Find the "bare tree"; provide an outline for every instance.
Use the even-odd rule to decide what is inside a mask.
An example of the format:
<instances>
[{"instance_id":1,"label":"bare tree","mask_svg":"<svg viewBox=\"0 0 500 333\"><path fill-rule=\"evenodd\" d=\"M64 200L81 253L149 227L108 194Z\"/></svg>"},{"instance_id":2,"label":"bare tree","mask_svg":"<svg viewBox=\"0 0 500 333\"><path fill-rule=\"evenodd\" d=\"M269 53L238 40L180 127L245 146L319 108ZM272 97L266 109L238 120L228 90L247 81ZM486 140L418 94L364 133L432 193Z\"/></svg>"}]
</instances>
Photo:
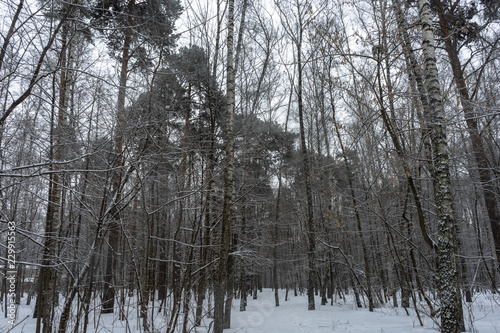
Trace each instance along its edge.
<instances>
[{"instance_id":1,"label":"bare tree","mask_svg":"<svg viewBox=\"0 0 500 333\"><path fill-rule=\"evenodd\" d=\"M232 290L227 290L228 268L229 253L231 242L231 231L234 215L234 139L233 135L235 100L235 76L233 43L234 37L234 0L229 0L228 5L227 28L227 51L226 68L227 72L226 83L226 103L227 107L226 116L225 163L224 198L223 212L221 226L221 241L216 284L214 288L215 294L214 298L215 302L214 321L214 333L221 333L225 327L225 316L230 316L230 313L224 313L225 302L233 296L226 293L232 294Z\"/></svg>"},{"instance_id":2,"label":"bare tree","mask_svg":"<svg viewBox=\"0 0 500 333\"><path fill-rule=\"evenodd\" d=\"M433 26L431 15L431 8L428 0L418 0L419 12L422 28L422 44L424 57L425 77L429 102L429 113L426 118L431 135L433 166L432 180L434 185L434 192L437 209L438 227L438 267L439 289L441 305L441 333L457 333L463 331L463 313L458 281L456 258L456 246L455 231L456 227L454 219L450 183L450 178L446 124L446 119L436 63Z\"/></svg>"}]
</instances>

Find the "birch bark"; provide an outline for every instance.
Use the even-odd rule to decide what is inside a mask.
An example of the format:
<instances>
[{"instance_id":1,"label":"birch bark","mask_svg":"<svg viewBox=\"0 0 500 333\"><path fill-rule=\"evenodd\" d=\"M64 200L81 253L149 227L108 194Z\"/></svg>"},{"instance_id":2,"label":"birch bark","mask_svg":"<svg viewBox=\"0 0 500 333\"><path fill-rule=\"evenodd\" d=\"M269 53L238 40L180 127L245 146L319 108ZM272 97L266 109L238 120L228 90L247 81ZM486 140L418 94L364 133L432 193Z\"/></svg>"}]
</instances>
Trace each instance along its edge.
<instances>
[{"instance_id":1,"label":"birch bark","mask_svg":"<svg viewBox=\"0 0 500 333\"><path fill-rule=\"evenodd\" d=\"M227 268L231 238L231 224L234 214L234 139L233 135L234 119L235 97L235 81L233 52L234 28L234 0L228 0L228 13L227 54L227 79L226 84L227 88L226 97L227 102L225 151L226 155L224 199L223 208L220 255L218 266L218 271L214 294L215 305L214 312L214 333L222 333L224 326L224 309L227 280Z\"/></svg>"},{"instance_id":2,"label":"birch bark","mask_svg":"<svg viewBox=\"0 0 500 333\"><path fill-rule=\"evenodd\" d=\"M431 17L431 8L428 0L418 0L419 13L422 29L422 47L424 58L425 81L429 100L429 113L426 117L431 135L432 157L434 166L432 174L435 200L437 211L438 235L438 266L439 294L441 305L441 333L457 333L461 331L463 318L456 263L456 257L455 222L453 217L452 198L450 188L450 173L449 169L446 121L440 84L438 78L434 41L433 24Z\"/></svg>"}]
</instances>

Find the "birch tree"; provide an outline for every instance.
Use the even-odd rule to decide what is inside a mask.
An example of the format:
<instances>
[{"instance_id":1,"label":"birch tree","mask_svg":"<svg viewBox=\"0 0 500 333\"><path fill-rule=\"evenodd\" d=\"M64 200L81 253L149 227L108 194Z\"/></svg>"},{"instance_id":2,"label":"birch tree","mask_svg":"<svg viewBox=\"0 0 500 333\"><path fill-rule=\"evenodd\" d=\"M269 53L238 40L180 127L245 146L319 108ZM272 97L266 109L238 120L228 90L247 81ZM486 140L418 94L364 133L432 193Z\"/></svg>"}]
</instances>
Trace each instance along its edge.
<instances>
[{"instance_id":1,"label":"birch tree","mask_svg":"<svg viewBox=\"0 0 500 333\"><path fill-rule=\"evenodd\" d=\"M446 118L440 84L438 78L433 27L430 4L428 0L418 0L420 21L422 28L422 44L424 59L425 79L429 103L429 113L426 117L431 136L433 171L432 178L437 212L438 242L437 248L438 258L438 272L439 294L441 305L441 333L457 333L463 331L463 316L456 262L456 252L455 225L450 184L450 178L447 137Z\"/></svg>"},{"instance_id":2,"label":"birch tree","mask_svg":"<svg viewBox=\"0 0 500 333\"><path fill-rule=\"evenodd\" d=\"M214 298L215 302L214 321L214 333L222 333L224 326L224 316L230 316L230 313L224 313L224 306L226 301L226 297L231 298L231 294L226 296L227 291L232 294L232 290L227 290L228 266L228 261L231 239L231 227L234 216L234 139L233 135L235 100L235 76L233 43L234 39L234 0L228 0L227 28L227 51L226 68L227 72L226 85L226 127L225 150L225 167L224 190L224 200L221 230L221 238L220 251Z\"/></svg>"}]
</instances>

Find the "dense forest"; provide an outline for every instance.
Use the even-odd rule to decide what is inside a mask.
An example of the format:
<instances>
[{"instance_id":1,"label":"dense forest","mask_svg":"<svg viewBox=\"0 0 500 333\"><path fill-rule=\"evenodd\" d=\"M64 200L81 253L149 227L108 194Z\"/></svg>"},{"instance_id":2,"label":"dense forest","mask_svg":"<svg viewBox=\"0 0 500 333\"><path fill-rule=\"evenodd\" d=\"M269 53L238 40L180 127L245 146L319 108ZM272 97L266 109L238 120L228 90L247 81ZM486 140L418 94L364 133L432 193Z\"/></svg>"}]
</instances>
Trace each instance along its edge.
<instances>
[{"instance_id":1,"label":"dense forest","mask_svg":"<svg viewBox=\"0 0 500 333\"><path fill-rule=\"evenodd\" d=\"M463 304L474 301L474 294L499 292L500 223L500 3L495 0L358 0L186 0L0 0L0 248L2 316L17 322L9 304L33 304L36 332L91 332L96 316L110 316L126 322L131 308L135 309L143 332L190 332L203 324L215 333L231 327L231 309L245 310L250 299L259 297L261 288L273 288L277 307L281 295L307 294L304 311L315 310L315 294L323 305L353 294L358 306L373 310L386 304L416 311L418 318L433 318L444 333L465 331ZM156 313L163 313L161 328L157 328Z\"/></svg>"}]
</instances>

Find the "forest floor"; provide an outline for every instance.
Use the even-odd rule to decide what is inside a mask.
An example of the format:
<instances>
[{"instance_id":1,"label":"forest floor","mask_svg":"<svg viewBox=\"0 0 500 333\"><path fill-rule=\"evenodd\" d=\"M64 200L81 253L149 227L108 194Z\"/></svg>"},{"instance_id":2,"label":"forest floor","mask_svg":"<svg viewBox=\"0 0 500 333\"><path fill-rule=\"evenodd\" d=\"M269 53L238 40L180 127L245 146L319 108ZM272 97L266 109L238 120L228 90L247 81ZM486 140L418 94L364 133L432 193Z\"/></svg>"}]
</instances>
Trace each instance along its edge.
<instances>
[{"instance_id":1,"label":"forest floor","mask_svg":"<svg viewBox=\"0 0 500 333\"><path fill-rule=\"evenodd\" d=\"M352 295L346 295L346 299L335 299L333 305L320 305L320 298L316 297L316 311L307 311L307 295L291 296L288 301L284 301L285 292L280 289L280 307L274 307L274 292L270 289L264 289L256 301L249 297L247 311L239 312L239 300L234 300L231 321L231 329L224 330L225 333L308 333L344 332L359 333L379 333L438 332L437 323L421 312L421 317L424 325L422 327L414 310L409 309L409 316L403 308L395 308L387 304L370 312L365 308L358 309L355 305ZM464 303L467 332L480 333L500 333L500 295L484 294L476 294L474 302L470 304ZM142 332L141 322L137 320L137 311L135 307L129 307L128 317L126 321L119 321L114 315L91 316L87 332L92 333L103 333L112 332L117 333ZM4 311L0 312L0 333L35 333L36 320L31 317L34 301L30 306L22 305L18 307L16 326L12 327L4 316ZM155 333L162 333L167 331L166 318L163 314L158 314L155 319ZM210 320L207 319L202 326L189 332L205 333L211 330ZM178 325L176 332L182 332L182 325Z\"/></svg>"}]
</instances>

